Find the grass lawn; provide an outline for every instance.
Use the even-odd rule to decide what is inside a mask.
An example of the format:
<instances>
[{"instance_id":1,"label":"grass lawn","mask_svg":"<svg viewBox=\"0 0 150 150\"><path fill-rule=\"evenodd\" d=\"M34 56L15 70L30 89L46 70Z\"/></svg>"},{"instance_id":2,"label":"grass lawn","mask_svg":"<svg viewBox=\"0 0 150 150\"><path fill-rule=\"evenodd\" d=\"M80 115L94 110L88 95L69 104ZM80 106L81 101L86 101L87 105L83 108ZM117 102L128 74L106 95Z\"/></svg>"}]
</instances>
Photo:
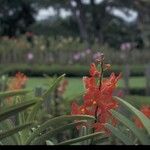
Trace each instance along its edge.
<instances>
[{"instance_id":1,"label":"grass lawn","mask_svg":"<svg viewBox=\"0 0 150 150\"><path fill-rule=\"evenodd\" d=\"M72 97L74 97L78 95L84 91L84 88L82 82L82 78L67 78L69 82L69 84L66 91L64 95L64 98L69 102L68 100L72 99ZM138 108L140 107L138 106L150 104L150 97L145 96L133 95L129 95L131 96L126 96L124 99ZM29 78L28 82L27 83L27 88L29 88L29 89L37 87L37 85L40 86L44 87L42 88L47 88L51 83L49 79L45 78ZM134 77L130 78L130 86L134 88L135 87L141 87L141 88L145 86L146 82L143 77ZM118 87L123 87L124 85L123 80L120 80Z\"/></svg>"},{"instance_id":2,"label":"grass lawn","mask_svg":"<svg viewBox=\"0 0 150 150\"><path fill-rule=\"evenodd\" d=\"M69 82L69 84L67 88L67 90L64 96L66 97L70 97L70 96L79 94L83 92L84 90L83 84L82 82L82 78L67 78ZM51 83L49 79L45 78L29 78L28 82L27 83L27 88L34 88L38 86L36 85L44 87L48 87L50 84ZM145 87L146 82L144 78L145 77L131 77L129 83L132 88L135 87L139 88L144 87ZM124 83L123 80L120 80L118 87L124 87Z\"/></svg>"}]
</instances>

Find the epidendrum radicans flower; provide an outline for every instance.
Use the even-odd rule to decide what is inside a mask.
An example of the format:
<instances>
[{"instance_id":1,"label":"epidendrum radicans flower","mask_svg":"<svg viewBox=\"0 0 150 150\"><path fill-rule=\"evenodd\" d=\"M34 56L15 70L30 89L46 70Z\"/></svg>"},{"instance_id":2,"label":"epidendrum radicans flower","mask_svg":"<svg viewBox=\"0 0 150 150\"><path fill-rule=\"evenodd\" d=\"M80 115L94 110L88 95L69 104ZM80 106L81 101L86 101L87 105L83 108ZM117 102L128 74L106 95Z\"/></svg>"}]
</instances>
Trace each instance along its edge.
<instances>
[{"instance_id":1,"label":"epidendrum radicans flower","mask_svg":"<svg viewBox=\"0 0 150 150\"><path fill-rule=\"evenodd\" d=\"M27 76L22 73L18 72L19 73L16 73L15 77L13 77L10 81L8 85L8 90L10 91L14 90L18 90L24 87L26 83L27 79ZM6 104L12 105L13 104L13 100L12 97L8 97L6 101L8 103Z\"/></svg>"},{"instance_id":2,"label":"epidendrum radicans flower","mask_svg":"<svg viewBox=\"0 0 150 150\"><path fill-rule=\"evenodd\" d=\"M112 124L115 125L116 121L111 115L109 112L109 110L114 109L116 109L118 106L117 102L114 100L113 95L114 91L116 88L118 80L121 78L121 74L120 73L117 77L113 72L108 79L102 79L103 73L103 71L111 67L110 66L109 64L104 64L103 60L102 62L101 60L101 71L98 70L96 64L94 63L91 64L89 74L90 72L90 77L83 77L83 81L85 88L85 92L83 98L83 104L80 106L74 102L72 104L72 109L71 114L74 115L81 115L79 114L86 115L90 115L95 116L96 120L96 121L93 126L95 130L95 131L99 131L103 130L106 131L104 124L110 121L111 121Z\"/></svg>"},{"instance_id":3,"label":"epidendrum radicans flower","mask_svg":"<svg viewBox=\"0 0 150 150\"><path fill-rule=\"evenodd\" d=\"M20 89L24 87L27 81L27 76L20 72L16 73L15 77L13 77L10 81L9 85L8 86L8 90L16 90Z\"/></svg>"},{"instance_id":4,"label":"epidendrum radicans flower","mask_svg":"<svg viewBox=\"0 0 150 150\"><path fill-rule=\"evenodd\" d=\"M142 113L150 119L150 106L142 106L142 108L140 110ZM142 123L137 117L133 117L135 123L138 128L143 128L143 124Z\"/></svg>"},{"instance_id":5,"label":"epidendrum radicans flower","mask_svg":"<svg viewBox=\"0 0 150 150\"><path fill-rule=\"evenodd\" d=\"M59 85L57 89L58 95L62 96L66 90L68 83L68 81L67 80L63 80Z\"/></svg>"}]
</instances>

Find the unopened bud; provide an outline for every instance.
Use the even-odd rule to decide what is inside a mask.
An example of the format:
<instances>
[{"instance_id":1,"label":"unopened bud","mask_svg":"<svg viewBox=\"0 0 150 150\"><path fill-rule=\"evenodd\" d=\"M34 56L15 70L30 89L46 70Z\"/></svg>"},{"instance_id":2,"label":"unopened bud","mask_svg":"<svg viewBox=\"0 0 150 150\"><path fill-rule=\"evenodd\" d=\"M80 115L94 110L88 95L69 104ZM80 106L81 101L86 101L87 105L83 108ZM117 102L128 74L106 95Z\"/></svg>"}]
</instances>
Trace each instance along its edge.
<instances>
[{"instance_id":1,"label":"unopened bud","mask_svg":"<svg viewBox=\"0 0 150 150\"><path fill-rule=\"evenodd\" d=\"M104 54L102 53L100 53L99 57L94 61L98 64L99 64L103 62L104 60Z\"/></svg>"},{"instance_id":2,"label":"unopened bud","mask_svg":"<svg viewBox=\"0 0 150 150\"><path fill-rule=\"evenodd\" d=\"M105 64L105 67L108 71L111 67L111 65L109 64Z\"/></svg>"}]
</instances>

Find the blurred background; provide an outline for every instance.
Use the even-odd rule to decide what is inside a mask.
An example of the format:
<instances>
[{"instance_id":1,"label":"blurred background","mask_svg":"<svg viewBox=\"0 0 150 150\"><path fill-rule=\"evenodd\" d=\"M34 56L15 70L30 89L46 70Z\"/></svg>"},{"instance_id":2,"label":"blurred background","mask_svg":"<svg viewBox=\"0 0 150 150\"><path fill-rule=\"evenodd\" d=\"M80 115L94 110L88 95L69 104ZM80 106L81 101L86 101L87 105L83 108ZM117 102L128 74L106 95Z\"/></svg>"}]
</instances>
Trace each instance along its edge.
<instances>
[{"instance_id":1,"label":"blurred background","mask_svg":"<svg viewBox=\"0 0 150 150\"><path fill-rule=\"evenodd\" d=\"M81 81L82 76L88 75L90 63L100 56L103 51L106 63L110 63L113 68L104 75L107 76L113 71L117 73L121 72L123 73L123 77L119 84L119 88L128 95L129 99L138 99L141 101L146 101L149 99L150 91L150 0L0 0L0 67L1 83L5 76L12 76L19 71L24 73L30 78L27 84L27 88L32 88L38 85L45 87L48 81L44 78L44 75L54 76L65 73L69 83L65 97L80 93L83 89L82 80Z\"/></svg>"}]
</instances>

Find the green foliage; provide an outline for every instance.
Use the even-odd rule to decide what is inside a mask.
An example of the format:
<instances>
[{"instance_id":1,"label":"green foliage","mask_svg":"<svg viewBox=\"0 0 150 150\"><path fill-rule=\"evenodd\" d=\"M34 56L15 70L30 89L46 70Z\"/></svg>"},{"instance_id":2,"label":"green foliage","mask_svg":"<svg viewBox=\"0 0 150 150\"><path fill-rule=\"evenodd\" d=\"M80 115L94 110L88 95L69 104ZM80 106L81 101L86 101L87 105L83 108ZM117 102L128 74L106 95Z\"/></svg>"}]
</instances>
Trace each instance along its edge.
<instances>
[{"instance_id":1,"label":"green foliage","mask_svg":"<svg viewBox=\"0 0 150 150\"><path fill-rule=\"evenodd\" d=\"M30 92L30 90L16 90L12 91L0 92L0 97L1 99L4 98L2 99L9 97L17 95L22 95L26 94Z\"/></svg>"},{"instance_id":2,"label":"green foliage","mask_svg":"<svg viewBox=\"0 0 150 150\"><path fill-rule=\"evenodd\" d=\"M65 74L63 74L63 75L56 79L49 89L45 92L42 96L43 99L47 98L51 92L52 91L56 88L59 82L64 78Z\"/></svg>"},{"instance_id":3,"label":"green foliage","mask_svg":"<svg viewBox=\"0 0 150 150\"><path fill-rule=\"evenodd\" d=\"M34 125L32 124L34 123L26 123L28 124L21 125L7 131L0 133L0 139L2 139L12 135L26 128L28 128Z\"/></svg>"},{"instance_id":4,"label":"green foliage","mask_svg":"<svg viewBox=\"0 0 150 150\"><path fill-rule=\"evenodd\" d=\"M12 106L1 108L0 115L1 124L0 122L2 132L0 133L0 137L2 140L2 144L7 145L8 143L12 145L37 144L46 144L45 142L50 139L51 135L53 139L55 134L56 135L61 132L72 128L79 124L84 123L88 120L93 120L95 119L91 116L69 116L71 115L57 117L55 118L48 118L48 120L43 123L39 122L40 118L37 119L38 112L40 111L43 104L45 100L49 95L51 93L56 89L60 81L63 79L64 75L62 75L54 80L52 84L48 90L44 92L41 96L35 97L29 100L18 102ZM21 97L29 92L31 93L31 91L27 90L16 90L18 91L1 92L1 98L4 99L1 104L3 104L5 99L12 97ZM77 122L73 122L74 120L78 120ZM26 109L30 107L32 108L30 109ZM31 122L34 121L34 123Z\"/></svg>"},{"instance_id":5,"label":"green foliage","mask_svg":"<svg viewBox=\"0 0 150 150\"><path fill-rule=\"evenodd\" d=\"M118 97L115 97L119 103L120 103L124 106L129 110L140 119L146 130L147 130L148 134L150 134L150 119L147 117L142 113L130 104L122 99Z\"/></svg>"},{"instance_id":6,"label":"green foliage","mask_svg":"<svg viewBox=\"0 0 150 150\"><path fill-rule=\"evenodd\" d=\"M60 65L56 64L48 65L35 65L19 64L15 64L11 65L5 65L5 68L4 66L0 66L1 69L0 72L1 75L6 74L13 75L18 71L25 73L27 76L32 77L32 76L36 77L40 77L46 74L50 76L56 75L60 76L61 75L65 72L66 76L69 77L82 77L89 74L89 66L85 65ZM145 67L142 65L131 65L131 76L137 77L140 76L144 76L144 71ZM110 72L113 71L116 73L123 72L123 66L118 65L114 65L110 71L105 72L104 76L105 75L106 76L110 75Z\"/></svg>"},{"instance_id":7,"label":"green foliage","mask_svg":"<svg viewBox=\"0 0 150 150\"><path fill-rule=\"evenodd\" d=\"M111 113L111 114L116 118L127 127L129 128L127 129L130 129L135 135L139 140L141 143L142 144L147 144L145 145L149 144L149 141L146 135L136 127L134 123L125 116L124 116L120 113L119 113L116 111L112 110Z\"/></svg>"},{"instance_id":8,"label":"green foliage","mask_svg":"<svg viewBox=\"0 0 150 150\"><path fill-rule=\"evenodd\" d=\"M27 108L36 104L37 100L30 100L20 103L17 104L9 107L8 106L6 107L1 108L0 113L0 121L2 121L15 114L26 109Z\"/></svg>"},{"instance_id":9,"label":"green foliage","mask_svg":"<svg viewBox=\"0 0 150 150\"><path fill-rule=\"evenodd\" d=\"M113 135L114 135L126 145L134 145L134 143L125 135L121 132L120 133L119 129L116 128L109 124L106 124L105 127L110 130Z\"/></svg>"},{"instance_id":10,"label":"green foliage","mask_svg":"<svg viewBox=\"0 0 150 150\"><path fill-rule=\"evenodd\" d=\"M138 145L136 144L149 145L150 143L149 133L150 125L150 119L148 118L141 112L133 106L124 100L118 97L114 97L120 104L120 105L124 107L132 113L132 118L134 114L137 118L139 118L143 125L144 125L144 129L142 130L137 127L136 126L131 119L133 119L128 116L128 118L124 115L119 112L112 110L110 111L114 118L115 117L121 124L116 127L111 126L113 125L107 124L104 126L111 131L113 135L117 137L117 139L121 140L124 144L131 145Z\"/></svg>"},{"instance_id":11,"label":"green foliage","mask_svg":"<svg viewBox=\"0 0 150 150\"><path fill-rule=\"evenodd\" d=\"M0 43L0 55L1 57L0 62L4 64L15 64L19 63L20 64L39 65L44 64L49 65L54 64L65 65L63 64L68 65L76 63L76 64L85 65L89 64L97 52L103 52L109 61L108 63L112 63L113 61L113 64L122 65L127 61L131 64L146 64L149 60L150 55L149 53L149 49L133 49L133 50L129 52L130 56L131 57L127 57L125 52L121 51L120 52L120 48L116 49L111 48L106 45L99 45L99 43L95 41L91 46L90 49L92 51L87 52L87 48L80 38L75 38L70 36L66 38L67 37L60 36L55 38L53 37L38 36L34 35L32 38L32 42L28 42L27 38L26 36L22 36L18 38L10 39L7 37L2 37ZM30 60L28 57L29 52L30 53L34 54L34 58ZM139 66L136 66L136 69L139 70ZM76 54L80 58L75 58ZM3 71L4 67L2 67ZM60 73L63 74L64 72Z\"/></svg>"},{"instance_id":12,"label":"green foliage","mask_svg":"<svg viewBox=\"0 0 150 150\"><path fill-rule=\"evenodd\" d=\"M126 101L117 97L114 97L119 103L124 108L130 111L131 113L129 117L126 116L126 114L122 114L120 110L111 110L110 112L114 118L118 119L118 123L115 127L109 122L105 124L105 128L110 131L111 135L106 136L104 132L93 132L91 127L95 120L94 116L82 115L60 115L56 117L55 114L46 112L44 105L47 99L51 97L55 92L59 85L59 83L64 79L64 75L53 79L48 89L43 91L43 93L38 93L38 96L34 95L33 91L23 90L5 92L1 92L2 106L0 110L0 126L1 134L0 132L1 145L56 145L87 145L92 143L97 145L101 145L105 143L109 144L113 144L137 145L141 144L144 145L149 145L150 141L149 137L150 131L150 120L141 112L135 107ZM143 129L139 129L132 120L133 115L140 119L143 124L144 128ZM3 105L6 99L11 97L14 97L15 103L11 106ZM15 97L20 97L18 101L16 101ZM76 130L80 126L82 130ZM65 134L67 137L65 138Z\"/></svg>"},{"instance_id":13,"label":"green foliage","mask_svg":"<svg viewBox=\"0 0 150 150\"><path fill-rule=\"evenodd\" d=\"M79 142L81 142L86 140L91 139L95 137L100 136L104 133L100 132L97 132L97 133L90 134L83 136L82 136L78 138L73 139L57 144L60 145L69 145ZM103 138L103 137L102 136L102 138Z\"/></svg>"},{"instance_id":14,"label":"green foliage","mask_svg":"<svg viewBox=\"0 0 150 150\"><path fill-rule=\"evenodd\" d=\"M7 35L11 37L17 35L17 32L24 33L30 25L34 22L34 18L35 10L32 6L31 7L32 3L33 2L29 1L28 2L23 0L19 1L15 0L11 1L7 0L6 1L0 0L0 3L3 4L3 8L1 4L0 9L1 14L0 19L0 23L1 27L0 31L0 35ZM10 16L10 12L12 12L11 14Z\"/></svg>"}]
</instances>

